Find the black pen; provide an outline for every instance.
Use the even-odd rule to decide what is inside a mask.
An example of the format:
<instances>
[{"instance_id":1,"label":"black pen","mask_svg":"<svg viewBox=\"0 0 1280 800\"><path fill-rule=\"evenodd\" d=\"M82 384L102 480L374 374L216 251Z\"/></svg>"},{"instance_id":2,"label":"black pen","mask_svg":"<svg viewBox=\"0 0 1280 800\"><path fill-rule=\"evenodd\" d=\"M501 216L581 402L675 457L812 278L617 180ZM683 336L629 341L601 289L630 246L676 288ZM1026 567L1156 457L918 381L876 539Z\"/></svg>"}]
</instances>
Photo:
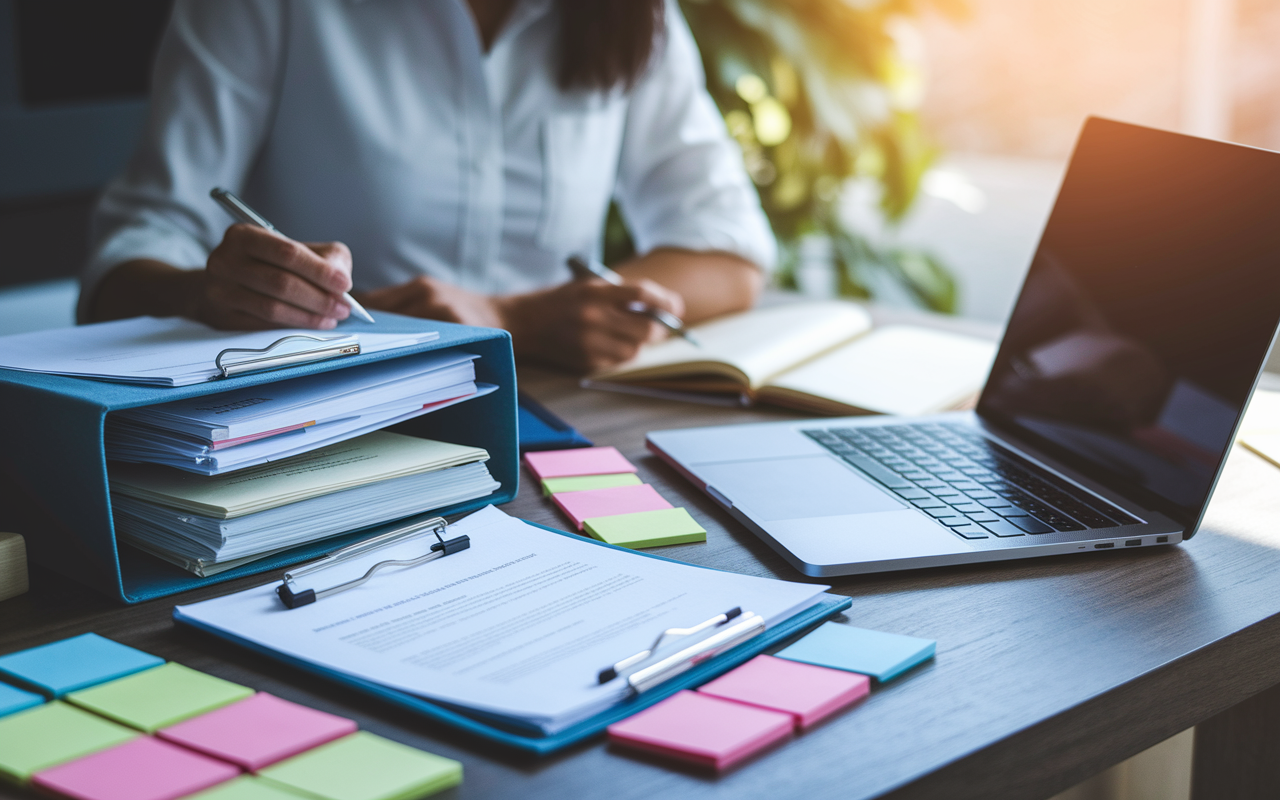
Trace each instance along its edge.
<instances>
[{"instance_id":1,"label":"black pen","mask_svg":"<svg viewBox=\"0 0 1280 800\"><path fill-rule=\"evenodd\" d=\"M623 285L623 279L618 273L602 263L593 259L571 256L566 263L577 278L598 277L614 285ZM642 303L634 303L628 306L629 311L647 316L695 346L700 346L699 342L693 338L679 318L665 310L654 308Z\"/></svg>"}]
</instances>

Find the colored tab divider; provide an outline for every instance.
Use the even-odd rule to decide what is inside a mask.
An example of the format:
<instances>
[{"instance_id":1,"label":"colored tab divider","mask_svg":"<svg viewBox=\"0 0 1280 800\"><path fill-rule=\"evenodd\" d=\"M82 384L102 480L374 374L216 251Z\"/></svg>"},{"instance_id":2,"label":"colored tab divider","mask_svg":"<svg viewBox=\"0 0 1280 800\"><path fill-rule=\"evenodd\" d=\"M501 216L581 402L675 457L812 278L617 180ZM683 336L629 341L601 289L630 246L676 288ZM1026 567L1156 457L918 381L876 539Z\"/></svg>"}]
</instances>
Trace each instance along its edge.
<instances>
[{"instance_id":1,"label":"colored tab divider","mask_svg":"<svg viewBox=\"0 0 1280 800\"><path fill-rule=\"evenodd\" d=\"M241 773L235 766L151 737L143 736L123 744L38 773L32 779L33 786L81 800L172 800L235 778Z\"/></svg>"},{"instance_id":2,"label":"colored tab divider","mask_svg":"<svg viewBox=\"0 0 1280 800\"><path fill-rule=\"evenodd\" d=\"M638 476L633 473L620 473L553 478L545 479L541 481L544 496L551 496L555 494L614 487L628 485L638 485L642 483Z\"/></svg>"},{"instance_id":3,"label":"colored tab divider","mask_svg":"<svg viewBox=\"0 0 1280 800\"><path fill-rule=\"evenodd\" d=\"M26 691L4 684L0 684L0 717L40 705L45 702L45 698L41 695Z\"/></svg>"},{"instance_id":4,"label":"colored tab divider","mask_svg":"<svg viewBox=\"0 0 1280 800\"><path fill-rule=\"evenodd\" d=\"M585 519L672 508L671 504L664 499L649 484L641 484L557 494L552 496L552 500L573 522L578 530L583 530Z\"/></svg>"},{"instance_id":5,"label":"colored tab divider","mask_svg":"<svg viewBox=\"0 0 1280 800\"><path fill-rule=\"evenodd\" d=\"M824 622L802 639L778 653L778 658L869 675L881 682L892 680L916 665L932 659L938 643L930 640L845 625L835 622Z\"/></svg>"},{"instance_id":6,"label":"colored tab divider","mask_svg":"<svg viewBox=\"0 0 1280 800\"><path fill-rule=\"evenodd\" d=\"M530 452L525 454L525 464L539 480L554 478L623 473L633 473L638 470L615 447L605 446L553 451Z\"/></svg>"},{"instance_id":7,"label":"colored tab divider","mask_svg":"<svg viewBox=\"0 0 1280 800\"><path fill-rule=\"evenodd\" d=\"M92 633L82 635L0 657L0 673L50 696L59 697L71 692L119 678L164 664L162 659Z\"/></svg>"},{"instance_id":8,"label":"colored tab divider","mask_svg":"<svg viewBox=\"0 0 1280 800\"><path fill-rule=\"evenodd\" d=\"M258 693L253 696L159 731L158 737L237 765L249 771L255 771L356 731L358 726L351 720L284 700L266 693Z\"/></svg>"},{"instance_id":9,"label":"colored tab divider","mask_svg":"<svg viewBox=\"0 0 1280 800\"><path fill-rule=\"evenodd\" d=\"M595 539L611 544L635 549L706 541L706 532L684 508L669 508L650 511L591 518L584 520L584 530Z\"/></svg>"},{"instance_id":10,"label":"colored tab divider","mask_svg":"<svg viewBox=\"0 0 1280 800\"><path fill-rule=\"evenodd\" d=\"M36 772L127 742L140 735L135 731L59 701L53 702L0 718L0 777L12 783L26 784Z\"/></svg>"},{"instance_id":11,"label":"colored tab divider","mask_svg":"<svg viewBox=\"0 0 1280 800\"><path fill-rule=\"evenodd\" d=\"M321 746L262 770L259 774L263 779L323 800L408 800L458 785L462 780L462 765L456 761L431 754L361 731Z\"/></svg>"},{"instance_id":12,"label":"colored tab divider","mask_svg":"<svg viewBox=\"0 0 1280 800\"><path fill-rule=\"evenodd\" d=\"M149 733L249 697L254 690L175 663L164 665L105 684L69 694L66 701L127 725Z\"/></svg>"}]
</instances>

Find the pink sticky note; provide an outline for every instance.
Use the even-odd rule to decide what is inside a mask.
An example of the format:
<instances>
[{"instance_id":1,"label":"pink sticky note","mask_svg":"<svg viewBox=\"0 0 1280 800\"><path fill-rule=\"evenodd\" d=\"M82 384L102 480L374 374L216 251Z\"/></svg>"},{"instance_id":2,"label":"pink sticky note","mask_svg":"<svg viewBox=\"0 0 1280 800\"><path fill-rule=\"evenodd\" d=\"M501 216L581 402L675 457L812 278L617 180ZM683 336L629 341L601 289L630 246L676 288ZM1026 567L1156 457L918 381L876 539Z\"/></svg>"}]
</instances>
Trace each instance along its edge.
<instances>
[{"instance_id":1,"label":"pink sticky note","mask_svg":"<svg viewBox=\"0 0 1280 800\"><path fill-rule=\"evenodd\" d=\"M794 727L791 715L719 699L685 690L607 729L610 740L620 745L723 770L790 736Z\"/></svg>"},{"instance_id":2,"label":"pink sticky note","mask_svg":"<svg viewBox=\"0 0 1280 800\"><path fill-rule=\"evenodd\" d=\"M354 721L287 701L265 693L259 693L249 698L161 730L157 735L164 739L253 771L356 731L358 726Z\"/></svg>"},{"instance_id":3,"label":"pink sticky note","mask_svg":"<svg viewBox=\"0 0 1280 800\"><path fill-rule=\"evenodd\" d=\"M553 451L531 452L525 454L526 465L539 480L551 478L604 474L634 473L638 470L614 447L606 446Z\"/></svg>"},{"instance_id":4,"label":"pink sticky note","mask_svg":"<svg viewBox=\"0 0 1280 800\"><path fill-rule=\"evenodd\" d=\"M578 529L582 531L586 519L673 508L671 504L661 497L649 484L640 484L600 489L561 493L552 495L552 499L572 520Z\"/></svg>"},{"instance_id":5,"label":"pink sticky note","mask_svg":"<svg viewBox=\"0 0 1280 800\"><path fill-rule=\"evenodd\" d=\"M699 693L790 714L798 730L808 728L869 694L870 680L867 676L761 655L700 688Z\"/></svg>"},{"instance_id":6,"label":"pink sticky note","mask_svg":"<svg viewBox=\"0 0 1280 800\"><path fill-rule=\"evenodd\" d=\"M239 776L240 770L233 766L151 737L143 736L126 743L38 773L31 779L34 786L79 800L173 800Z\"/></svg>"}]
</instances>

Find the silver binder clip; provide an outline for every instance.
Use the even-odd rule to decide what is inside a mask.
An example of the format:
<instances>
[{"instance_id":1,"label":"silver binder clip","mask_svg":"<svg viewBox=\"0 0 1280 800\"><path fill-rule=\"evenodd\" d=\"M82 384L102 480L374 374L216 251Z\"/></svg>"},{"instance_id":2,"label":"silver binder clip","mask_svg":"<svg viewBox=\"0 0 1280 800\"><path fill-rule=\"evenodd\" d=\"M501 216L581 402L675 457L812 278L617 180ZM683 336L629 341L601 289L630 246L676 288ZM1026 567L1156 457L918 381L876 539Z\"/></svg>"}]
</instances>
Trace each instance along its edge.
<instances>
[{"instance_id":1,"label":"silver binder clip","mask_svg":"<svg viewBox=\"0 0 1280 800\"><path fill-rule=\"evenodd\" d=\"M470 545L469 537L465 535L446 540L442 537L449 524L442 518L436 517L403 527L334 551L315 561L284 574L282 583L276 591L284 605L291 609L310 604L337 593L358 587L368 581L381 569L392 566L410 568L468 549ZM324 570L366 554L424 534L436 536L437 541L431 544L430 552L418 558L380 561L370 567L361 577L323 589L300 589L294 584L297 578Z\"/></svg>"},{"instance_id":2,"label":"silver binder clip","mask_svg":"<svg viewBox=\"0 0 1280 800\"><path fill-rule=\"evenodd\" d=\"M221 378L226 378L357 354L361 352L359 343L350 336L322 337L295 333L281 338L264 348L228 348L221 351L215 359L215 365ZM289 343L299 341L316 342L314 347L275 354L271 352ZM232 354L249 354L249 358L227 363L227 357Z\"/></svg>"}]
</instances>

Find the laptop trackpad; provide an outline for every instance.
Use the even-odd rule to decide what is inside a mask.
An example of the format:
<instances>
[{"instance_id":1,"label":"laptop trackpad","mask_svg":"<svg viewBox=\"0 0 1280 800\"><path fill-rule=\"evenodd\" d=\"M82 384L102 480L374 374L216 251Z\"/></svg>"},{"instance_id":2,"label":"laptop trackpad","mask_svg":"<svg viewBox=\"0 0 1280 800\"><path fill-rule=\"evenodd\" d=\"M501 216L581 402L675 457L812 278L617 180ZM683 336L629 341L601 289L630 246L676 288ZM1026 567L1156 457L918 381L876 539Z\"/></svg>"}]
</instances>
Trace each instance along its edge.
<instances>
[{"instance_id":1,"label":"laptop trackpad","mask_svg":"<svg viewBox=\"0 0 1280 800\"><path fill-rule=\"evenodd\" d=\"M693 465L695 472L721 494L735 503L749 508L756 521L798 519L901 510L905 505L827 454L810 456L726 463Z\"/></svg>"}]
</instances>

